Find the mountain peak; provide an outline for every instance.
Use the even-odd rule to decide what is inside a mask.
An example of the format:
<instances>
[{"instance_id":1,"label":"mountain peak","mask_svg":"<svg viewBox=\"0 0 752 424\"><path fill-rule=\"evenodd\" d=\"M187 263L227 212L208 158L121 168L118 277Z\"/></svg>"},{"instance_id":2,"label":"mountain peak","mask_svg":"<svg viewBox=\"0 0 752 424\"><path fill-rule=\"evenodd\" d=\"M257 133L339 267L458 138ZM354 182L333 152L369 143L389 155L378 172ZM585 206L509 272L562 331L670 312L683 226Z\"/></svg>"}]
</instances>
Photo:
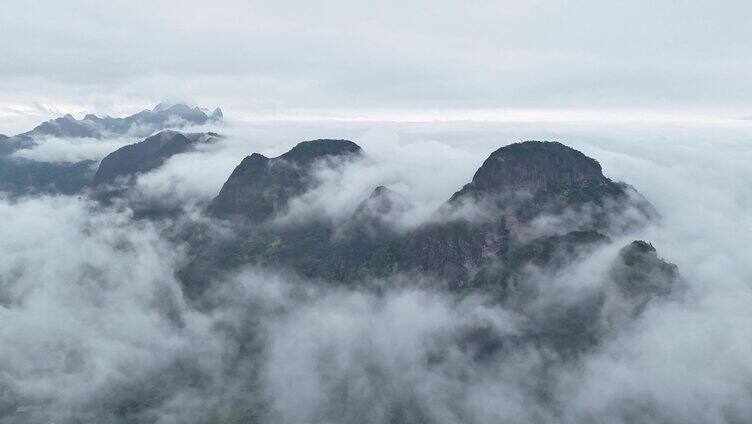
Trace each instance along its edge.
<instances>
[{"instance_id":1,"label":"mountain peak","mask_svg":"<svg viewBox=\"0 0 752 424\"><path fill-rule=\"evenodd\" d=\"M636 240L620 250L617 260L611 270L611 275L620 291L628 296L642 299L641 304L649 298L669 295L681 281L677 266L659 257L656 250L651 243L641 240Z\"/></svg>"},{"instance_id":2,"label":"mountain peak","mask_svg":"<svg viewBox=\"0 0 752 424\"><path fill-rule=\"evenodd\" d=\"M185 133L169 130L164 130L137 143L122 147L106 156L101 162L93 180L93 185L111 184L120 178L133 176L137 174L147 172L158 167L169 158L177 154L183 153L191 150L194 144L207 142L215 138L211 133Z\"/></svg>"},{"instance_id":3,"label":"mountain peak","mask_svg":"<svg viewBox=\"0 0 752 424\"><path fill-rule=\"evenodd\" d=\"M187 108L186 104L182 102L173 103L163 102L159 102L151 111L155 113L163 112L172 108L176 106L182 106Z\"/></svg>"},{"instance_id":4,"label":"mountain peak","mask_svg":"<svg viewBox=\"0 0 752 424\"><path fill-rule=\"evenodd\" d=\"M568 187L581 187L591 184L603 184L611 182L602 173L600 164L595 160L574 149L557 142L543 141L525 141L505 146L493 152L475 174L471 182L452 198L469 193L480 194L495 194L508 192L525 191L533 194L553 189L560 189Z\"/></svg>"},{"instance_id":5,"label":"mountain peak","mask_svg":"<svg viewBox=\"0 0 752 424\"><path fill-rule=\"evenodd\" d=\"M311 174L313 170L312 165L316 160L334 157L349 157L360 153L361 149L357 144L346 140L319 139L301 142L284 154L274 158L269 158L257 153L247 157L237 166L209 207L211 213L220 216L242 216L254 222L261 222L286 209L288 200L307 191L316 181Z\"/></svg>"},{"instance_id":6,"label":"mountain peak","mask_svg":"<svg viewBox=\"0 0 752 424\"><path fill-rule=\"evenodd\" d=\"M366 213L380 215L396 212L404 212L410 208L410 203L408 199L402 195L380 184L373 190L368 198L361 203L356 210L356 216Z\"/></svg>"},{"instance_id":7,"label":"mountain peak","mask_svg":"<svg viewBox=\"0 0 752 424\"><path fill-rule=\"evenodd\" d=\"M375 198L380 197L386 194L394 192L385 186L381 185L378 185L372 192L369 197L370 198Z\"/></svg>"},{"instance_id":8,"label":"mountain peak","mask_svg":"<svg viewBox=\"0 0 752 424\"><path fill-rule=\"evenodd\" d=\"M162 107L158 112L169 114L177 114L179 115L192 113L199 112L203 114L197 107L193 108L185 104L181 103L177 103L168 107Z\"/></svg>"},{"instance_id":9,"label":"mountain peak","mask_svg":"<svg viewBox=\"0 0 752 424\"><path fill-rule=\"evenodd\" d=\"M359 154L362 150L358 145L351 141L339 139L318 139L301 142L294 146L291 150L280 156L281 159L298 162L308 162L328 156L337 156Z\"/></svg>"},{"instance_id":10,"label":"mountain peak","mask_svg":"<svg viewBox=\"0 0 752 424\"><path fill-rule=\"evenodd\" d=\"M152 110L154 112L159 112L167 108L169 106L165 103L163 102L159 102Z\"/></svg>"}]
</instances>

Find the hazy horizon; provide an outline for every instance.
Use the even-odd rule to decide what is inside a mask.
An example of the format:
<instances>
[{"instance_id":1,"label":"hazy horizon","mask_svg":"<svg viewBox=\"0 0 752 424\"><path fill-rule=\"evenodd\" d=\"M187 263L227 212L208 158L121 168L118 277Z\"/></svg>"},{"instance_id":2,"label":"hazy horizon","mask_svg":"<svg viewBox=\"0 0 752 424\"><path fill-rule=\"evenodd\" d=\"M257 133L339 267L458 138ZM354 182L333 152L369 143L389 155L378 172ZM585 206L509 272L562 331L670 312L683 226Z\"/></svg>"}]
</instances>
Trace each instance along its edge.
<instances>
[{"instance_id":1,"label":"hazy horizon","mask_svg":"<svg viewBox=\"0 0 752 424\"><path fill-rule=\"evenodd\" d=\"M0 4L0 23L5 35L0 51L0 133L16 133L32 124L69 113L127 115L165 100L221 107L238 119L333 120L486 120L595 118L602 120L622 115L651 120L735 119L752 116L752 65L745 40L752 38L752 31L745 20L752 12L749 2L638 1L621 4L598 2L512 1L379 3L328 1L312 5L296 2L195 1L137 2L103 4L93 1L49 1L27 4L11 1Z\"/></svg>"}]
</instances>

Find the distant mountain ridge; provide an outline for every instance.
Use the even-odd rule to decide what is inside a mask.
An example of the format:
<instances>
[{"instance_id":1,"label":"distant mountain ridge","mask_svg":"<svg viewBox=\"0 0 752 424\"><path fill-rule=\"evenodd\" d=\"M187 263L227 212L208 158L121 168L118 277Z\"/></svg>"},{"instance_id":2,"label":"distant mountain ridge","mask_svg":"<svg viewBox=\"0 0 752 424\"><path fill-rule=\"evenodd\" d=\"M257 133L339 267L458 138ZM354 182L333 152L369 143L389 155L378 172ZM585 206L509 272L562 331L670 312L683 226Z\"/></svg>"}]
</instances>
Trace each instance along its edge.
<instances>
[{"instance_id":1,"label":"distant mountain ridge","mask_svg":"<svg viewBox=\"0 0 752 424\"><path fill-rule=\"evenodd\" d=\"M223 114L220 107L211 112L198 107L191 107L184 104L167 105L161 102L151 110L145 110L123 118L101 117L88 113L82 120L77 120L71 114L42 123L30 131L10 137L0 134L0 190L15 195L35 193L58 193L71 194L76 193L92 183L97 167L96 161L88 160L75 163L63 163L39 161L17 157L13 153L19 150L33 148L37 143L38 139L47 137L70 138L88 138L99 139L111 136L132 137L136 140L167 128L181 128L189 126L223 122ZM160 165L162 161L150 162L122 171L126 173L144 172L147 168L152 169ZM163 158L169 156L166 150L158 155ZM101 174L96 183L102 182L105 174ZM174 153L183 152L180 147Z\"/></svg>"},{"instance_id":2,"label":"distant mountain ridge","mask_svg":"<svg viewBox=\"0 0 752 424\"><path fill-rule=\"evenodd\" d=\"M177 104L170 106L160 103L151 110L147 109L132 115L123 118L101 117L88 113L83 119L77 120L69 114L63 117L48 121L21 135L34 137L39 135L61 137L81 137L98 138L110 135L116 135L131 134L137 137L147 135L155 131L171 127L178 128L188 125L200 125L210 122L219 122L224 118L221 109L217 107L210 115L198 107L191 107L184 104Z\"/></svg>"},{"instance_id":3,"label":"distant mountain ridge","mask_svg":"<svg viewBox=\"0 0 752 424\"><path fill-rule=\"evenodd\" d=\"M223 114L219 106L210 113L198 107L191 107L184 104L167 105L161 102L151 110L146 109L135 114L121 118L114 118L109 116L99 117L93 114L87 114L83 119L77 120L70 114L44 122L31 130L11 137L0 137L0 154L7 153L20 149L33 147L36 138L45 137L72 138L101 138L111 136L131 135L135 138L147 136L157 131L170 128L178 129L188 126L222 122Z\"/></svg>"}]
</instances>

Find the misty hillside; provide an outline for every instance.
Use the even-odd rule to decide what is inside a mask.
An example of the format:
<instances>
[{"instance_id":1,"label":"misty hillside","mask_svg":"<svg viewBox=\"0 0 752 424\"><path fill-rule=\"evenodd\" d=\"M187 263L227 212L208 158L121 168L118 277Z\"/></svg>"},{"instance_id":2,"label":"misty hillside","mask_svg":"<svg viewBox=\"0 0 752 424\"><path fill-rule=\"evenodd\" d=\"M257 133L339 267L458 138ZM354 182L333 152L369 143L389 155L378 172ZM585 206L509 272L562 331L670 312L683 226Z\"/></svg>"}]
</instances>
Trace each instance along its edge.
<instances>
[{"instance_id":1,"label":"misty hillside","mask_svg":"<svg viewBox=\"0 0 752 424\"><path fill-rule=\"evenodd\" d=\"M187 152L197 143L207 143L218 135L214 133L181 133L174 131L162 131L139 142L125 146L109 154L102 159L91 183L95 186L115 183L117 180L147 172L157 168L174 155Z\"/></svg>"}]
</instances>

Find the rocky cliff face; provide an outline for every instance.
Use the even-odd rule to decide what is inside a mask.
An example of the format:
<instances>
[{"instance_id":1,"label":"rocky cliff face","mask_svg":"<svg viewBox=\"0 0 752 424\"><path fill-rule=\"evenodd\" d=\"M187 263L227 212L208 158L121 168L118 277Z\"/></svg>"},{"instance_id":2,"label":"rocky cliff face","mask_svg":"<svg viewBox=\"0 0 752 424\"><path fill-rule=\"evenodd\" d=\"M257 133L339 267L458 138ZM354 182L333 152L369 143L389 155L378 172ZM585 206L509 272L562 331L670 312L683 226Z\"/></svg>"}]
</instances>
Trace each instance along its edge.
<instances>
[{"instance_id":1,"label":"rocky cliff face","mask_svg":"<svg viewBox=\"0 0 752 424\"><path fill-rule=\"evenodd\" d=\"M312 187L315 181L311 173L319 161L346 160L359 155L361 151L360 147L350 141L342 140L319 139L300 143L286 153L276 158L269 158L257 153L247 157L238 165L209 207L209 212L214 216L225 218L239 218L257 223L268 219L284 210L289 200L304 193Z\"/></svg>"}]
</instances>

